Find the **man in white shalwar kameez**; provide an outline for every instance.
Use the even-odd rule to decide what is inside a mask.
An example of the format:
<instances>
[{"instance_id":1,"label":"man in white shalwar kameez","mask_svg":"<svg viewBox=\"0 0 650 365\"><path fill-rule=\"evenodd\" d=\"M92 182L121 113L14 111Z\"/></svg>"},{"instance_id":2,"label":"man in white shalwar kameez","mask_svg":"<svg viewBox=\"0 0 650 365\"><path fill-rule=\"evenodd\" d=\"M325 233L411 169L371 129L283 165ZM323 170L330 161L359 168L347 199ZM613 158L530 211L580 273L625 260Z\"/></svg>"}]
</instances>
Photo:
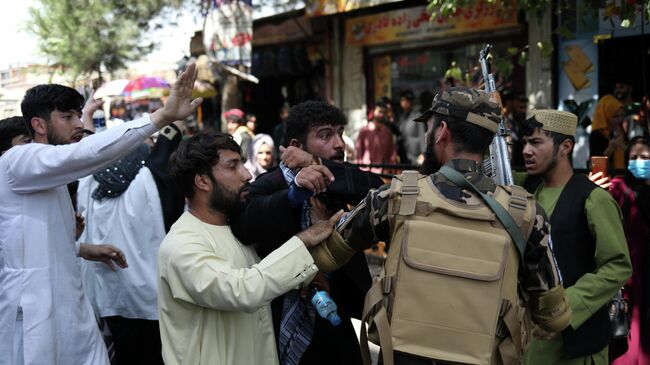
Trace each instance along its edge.
<instances>
[{"instance_id":1,"label":"man in white shalwar kameez","mask_svg":"<svg viewBox=\"0 0 650 365\"><path fill-rule=\"evenodd\" d=\"M121 365L163 364L158 319L157 294L157 257L160 244L165 236L167 221L170 225L182 215L185 200L180 192L167 186L176 184L168 173L169 157L176 149L182 138L180 129L173 124L162 129L159 134L155 146L151 149L144 143L133 152L105 169L80 180L77 192L78 213L85 218L86 228L77 241L95 244L110 243L122 250L128 259L128 270L113 269L102 263L81 260L82 279L85 292L97 316L105 320L111 333L115 352L114 362ZM163 205L176 207L163 211Z\"/></svg>"},{"instance_id":2,"label":"man in white shalwar kameez","mask_svg":"<svg viewBox=\"0 0 650 365\"><path fill-rule=\"evenodd\" d=\"M132 151L141 142L162 127L191 114L199 104L200 100L191 101L191 93L196 73L193 65L179 77L164 108L145 118L131 122L81 140L83 126L79 118L83 98L77 103L72 89L57 85L40 85L29 90L21 106L28 130L33 134L34 143L12 148L0 157L0 262L0 364L96 365L108 364L106 350L89 302L83 292L77 255L87 258L103 260L116 252L99 252L90 245L76 245L74 212L66 184L93 173Z\"/></svg>"}]
</instances>

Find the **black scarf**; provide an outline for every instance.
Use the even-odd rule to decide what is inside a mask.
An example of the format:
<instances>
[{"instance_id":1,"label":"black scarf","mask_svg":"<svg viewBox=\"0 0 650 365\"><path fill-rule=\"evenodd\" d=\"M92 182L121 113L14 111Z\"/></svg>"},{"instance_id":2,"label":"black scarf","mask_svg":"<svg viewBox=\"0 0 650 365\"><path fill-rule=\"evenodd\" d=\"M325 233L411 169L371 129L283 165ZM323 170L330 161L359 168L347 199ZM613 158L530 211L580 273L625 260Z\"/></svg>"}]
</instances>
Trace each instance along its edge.
<instances>
[{"instance_id":1,"label":"black scarf","mask_svg":"<svg viewBox=\"0 0 650 365\"><path fill-rule=\"evenodd\" d=\"M149 154L149 147L145 144L140 144L137 149L121 159L117 160L114 164L94 174L93 177L99 184L92 194L92 199L101 200L105 198L114 198L120 196L129 186L138 173L141 167L145 165L145 161Z\"/></svg>"}]
</instances>

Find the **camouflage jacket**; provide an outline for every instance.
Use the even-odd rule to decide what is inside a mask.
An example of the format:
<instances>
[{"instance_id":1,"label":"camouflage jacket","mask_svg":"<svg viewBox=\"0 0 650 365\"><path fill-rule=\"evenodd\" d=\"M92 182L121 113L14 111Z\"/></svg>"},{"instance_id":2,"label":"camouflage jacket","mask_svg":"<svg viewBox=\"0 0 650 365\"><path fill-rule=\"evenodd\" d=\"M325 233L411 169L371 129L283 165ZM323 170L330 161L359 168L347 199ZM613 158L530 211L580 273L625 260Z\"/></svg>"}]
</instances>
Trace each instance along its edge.
<instances>
[{"instance_id":1,"label":"camouflage jacket","mask_svg":"<svg viewBox=\"0 0 650 365\"><path fill-rule=\"evenodd\" d=\"M385 185L377 189L371 190L363 201L336 228L351 248L359 250L365 249L382 240L390 247L391 234L388 219L388 205L391 195L390 185ZM530 293L542 293L562 283L552 251L552 244L550 240L550 226L543 208L536 202L536 216L533 229L528 239L524 255L524 261L520 263L519 280L522 289ZM461 173L482 192L494 192L497 187L491 179L484 175L480 164L471 160L452 160L447 165ZM444 196L448 199L469 204L475 204L475 200L480 198L471 193L456 186L440 173L435 173L429 177Z\"/></svg>"}]
</instances>

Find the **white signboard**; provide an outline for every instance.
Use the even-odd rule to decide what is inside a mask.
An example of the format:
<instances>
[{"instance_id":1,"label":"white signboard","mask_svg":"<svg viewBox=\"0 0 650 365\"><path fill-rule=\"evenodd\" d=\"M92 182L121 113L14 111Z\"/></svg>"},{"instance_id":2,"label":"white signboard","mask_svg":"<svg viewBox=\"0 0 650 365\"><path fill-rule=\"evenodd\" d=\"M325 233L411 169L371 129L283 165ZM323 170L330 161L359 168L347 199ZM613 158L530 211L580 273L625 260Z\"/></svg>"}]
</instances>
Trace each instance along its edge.
<instances>
[{"instance_id":1,"label":"white signboard","mask_svg":"<svg viewBox=\"0 0 650 365\"><path fill-rule=\"evenodd\" d=\"M216 1L217 6L211 8L206 20L206 26L204 34L204 41L208 54L219 62L230 65L236 65L241 64L250 67L251 63L252 33L252 7L250 1L233 0L231 1Z\"/></svg>"}]
</instances>

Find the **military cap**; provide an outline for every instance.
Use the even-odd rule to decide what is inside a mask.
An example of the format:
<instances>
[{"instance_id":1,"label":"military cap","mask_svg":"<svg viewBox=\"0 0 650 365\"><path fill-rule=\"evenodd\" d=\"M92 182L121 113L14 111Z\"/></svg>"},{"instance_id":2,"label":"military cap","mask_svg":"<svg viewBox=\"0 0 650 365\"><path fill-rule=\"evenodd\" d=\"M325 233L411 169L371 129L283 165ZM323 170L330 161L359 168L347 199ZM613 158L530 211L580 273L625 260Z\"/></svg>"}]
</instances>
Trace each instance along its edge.
<instances>
[{"instance_id":1,"label":"military cap","mask_svg":"<svg viewBox=\"0 0 650 365\"><path fill-rule=\"evenodd\" d=\"M532 111L527 120L533 119L542 125L542 129L546 131L553 132L569 136L575 136L577 125L577 116L569 112L550 109L546 109L542 110L536 110Z\"/></svg>"},{"instance_id":2,"label":"military cap","mask_svg":"<svg viewBox=\"0 0 650 365\"><path fill-rule=\"evenodd\" d=\"M490 100L490 96L484 91L466 87L455 87L444 91L440 92L434 97L431 108L418 117L413 120L417 122L426 122L435 114L454 118L454 119L468 122L489 130L495 134L498 128L501 111L498 105Z\"/></svg>"}]
</instances>

